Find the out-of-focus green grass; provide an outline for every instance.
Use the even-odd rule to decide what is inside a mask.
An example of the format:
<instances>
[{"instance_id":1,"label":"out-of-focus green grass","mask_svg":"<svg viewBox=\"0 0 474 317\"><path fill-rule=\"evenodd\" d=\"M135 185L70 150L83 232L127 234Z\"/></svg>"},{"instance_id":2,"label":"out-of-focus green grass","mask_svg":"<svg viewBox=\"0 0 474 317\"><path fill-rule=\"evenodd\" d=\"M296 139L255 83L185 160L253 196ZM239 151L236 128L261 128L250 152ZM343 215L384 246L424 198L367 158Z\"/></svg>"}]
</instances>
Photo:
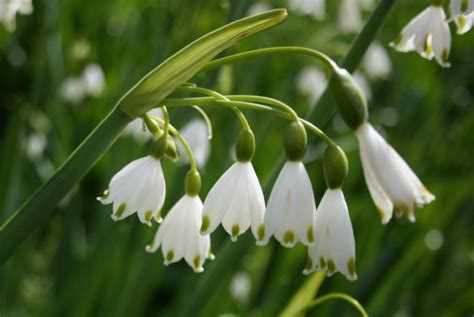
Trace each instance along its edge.
<instances>
[{"instance_id":1,"label":"out-of-focus green grass","mask_svg":"<svg viewBox=\"0 0 474 317\"><path fill-rule=\"evenodd\" d=\"M371 121L385 131L388 139L437 197L436 201L418 212L416 224L396 219L382 227L365 185L353 135L332 120L322 127L348 150L350 173L344 188L356 236L358 281L352 283L337 275L325 281L318 293L343 292L356 296L372 316L469 316L474 312L474 170L473 166L474 94L474 31L462 36L453 35L452 68L444 69L413 54L400 54L388 49L388 43L425 4L402 0L397 3L378 39L388 50L395 70L389 79L372 82ZM50 223L33 234L0 271L0 316L116 316L175 315L186 311L196 300L196 288L212 275L212 286L191 314L207 316L226 313L272 317L282 310L308 277L302 275L307 253L301 245L288 251L273 242L263 248L256 248L249 233L231 245L221 228L212 236L213 249L217 257L233 256L234 260L215 275L213 269L217 263L206 263L204 273L196 275L183 263L163 267L161 253L147 254L143 249L157 230L142 225L133 217L115 224L110 219L110 206L101 206L95 199L116 172L127 163L147 153L149 145L138 144L132 137L123 137L57 209ZM44 154L57 168L130 86L148 71L190 41L232 19L243 16L251 2L161 1L60 1L34 1L34 14L17 17L18 30L11 34L0 28L0 216L3 221L42 183L35 164L24 155L23 140L36 130L46 133L49 142ZM280 99L290 104L302 115L311 107L306 97L296 91L296 73L313 61L301 56L272 56L232 66L232 93L260 94ZM330 1L327 21L319 22L292 13L285 24L247 40L233 48L234 52L274 45L301 45L321 49L337 60L345 54L354 36L341 34L335 25L335 12L340 1ZM208 111L214 126L211 158L203 172L203 198L213 184L232 162L230 154L239 126L232 112L211 107ZM266 198L282 149L280 133L285 121L259 113L246 112L255 132L258 146L254 164L262 183L267 183ZM100 98L89 98L76 107L61 101L59 88L66 77L79 74L88 62L100 63L106 76L106 89ZM181 196L185 168L166 163L167 196L165 211ZM312 177L316 200L320 199L325 188L318 156L306 165ZM229 291L235 275L250 276L251 288L247 298L239 300ZM324 316L355 315L351 308L338 302L326 304L311 312ZM79 61L72 57L72 48L78 40L89 41L92 50L86 59ZM194 78L199 85L219 89L218 70ZM196 112L179 109L171 112L173 123L180 128ZM383 126L387 109L394 109L400 120L395 126ZM19 48L26 54L26 63L15 67L10 62ZM438 250L428 249L434 233L443 238ZM286 1L274 1L272 7L287 6ZM311 136L312 145L319 142Z\"/></svg>"}]
</instances>

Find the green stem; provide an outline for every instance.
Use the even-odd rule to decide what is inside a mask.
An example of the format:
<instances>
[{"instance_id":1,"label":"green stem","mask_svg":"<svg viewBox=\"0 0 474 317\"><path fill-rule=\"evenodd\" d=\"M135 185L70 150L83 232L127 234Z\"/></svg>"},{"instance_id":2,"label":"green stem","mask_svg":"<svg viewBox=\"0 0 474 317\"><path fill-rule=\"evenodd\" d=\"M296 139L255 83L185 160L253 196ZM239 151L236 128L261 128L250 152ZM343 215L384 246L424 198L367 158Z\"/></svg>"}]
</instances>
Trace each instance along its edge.
<instances>
[{"instance_id":1,"label":"green stem","mask_svg":"<svg viewBox=\"0 0 474 317\"><path fill-rule=\"evenodd\" d=\"M368 314L363 307L357 300L350 296L346 294L340 293L331 293L317 298L307 305L302 311L302 312L306 312L306 311L315 307L321 304L331 300L340 299L345 301L354 307L359 313L362 317L368 317Z\"/></svg>"},{"instance_id":2,"label":"green stem","mask_svg":"<svg viewBox=\"0 0 474 317\"><path fill-rule=\"evenodd\" d=\"M183 146L188 157L190 162L192 172L198 172L198 169L196 161L193 153L192 150L187 142L184 138L174 126L168 123L169 129L172 135L176 137L180 142ZM160 124L164 126L165 129L166 125L166 121L158 117L149 115L151 118L156 121Z\"/></svg>"},{"instance_id":3,"label":"green stem","mask_svg":"<svg viewBox=\"0 0 474 317\"><path fill-rule=\"evenodd\" d=\"M198 111L204 120L208 128L208 139L212 139L213 135L213 130L211 121L207 114L203 109L196 105L191 106L197 111Z\"/></svg>"},{"instance_id":4,"label":"green stem","mask_svg":"<svg viewBox=\"0 0 474 317\"><path fill-rule=\"evenodd\" d=\"M4 263L12 254L16 248L29 234L48 220L52 212L56 206L63 198L95 164L116 140L130 120L125 114L116 108L100 124L82 143L71 155L68 159L58 170L53 177L49 180L34 193L27 202L22 205L0 228L0 264Z\"/></svg>"},{"instance_id":5,"label":"green stem","mask_svg":"<svg viewBox=\"0 0 474 317\"><path fill-rule=\"evenodd\" d=\"M198 98L166 99L165 102L170 106L189 106L198 103L203 106L210 105L214 103L220 104L220 105L232 108L242 108L254 110L270 112L280 117L291 120L299 120L303 125L320 138L328 145L335 145L334 141L316 126L307 120L298 117L291 107L278 100L266 97L241 95L237 96L228 95L230 96L226 96L228 100L216 100L210 97L206 98ZM249 101L266 101L267 103L278 106L284 109L286 111L280 111L267 106L252 102ZM248 101L240 101L241 100L250 100Z\"/></svg>"},{"instance_id":6,"label":"green stem","mask_svg":"<svg viewBox=\"0 0 474 317\"><path fill-rule=\"evenodd\" d=\"M333 60L323 53L316 50L304 47L290 46L283 46L281 47L273 47L267 48L248 51L232 55L217 59L207 63L200 71L201 72L207 71L207 70L218 67L225 64L228 64L248 59L267 55L272 54L284 54L293 53L307 55L315 58L323 62L332 72L335 68L339 68Z\"/></svg>"}]
</instances>

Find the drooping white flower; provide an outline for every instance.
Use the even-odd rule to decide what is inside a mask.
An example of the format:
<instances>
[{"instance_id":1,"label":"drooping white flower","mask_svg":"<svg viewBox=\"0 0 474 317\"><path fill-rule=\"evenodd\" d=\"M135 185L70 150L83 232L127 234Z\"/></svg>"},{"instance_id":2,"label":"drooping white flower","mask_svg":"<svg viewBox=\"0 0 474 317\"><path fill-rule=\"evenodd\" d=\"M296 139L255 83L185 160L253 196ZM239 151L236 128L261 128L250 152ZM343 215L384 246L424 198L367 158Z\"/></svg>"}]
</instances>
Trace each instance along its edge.
<instances>
[{"instance_id":1,"label":"drooping white flower","mask_svg":"<svg viewBox=\"0 0 474 317\"><path fill-rule=\"evenodd\" d=\"M63 100L72 104L78 104L84 100L85 96L85 89L83 81L80 77L69 77L62 83L60 91L61 96Z\"/></svg>"},{"instance_id":2,"label":"drooping white flower","mask_svg":"<svg viewBox=\"0 0 474 317\"><path fill-rule=\"evenodd\" d=\"M37 132L28 136L24 141L24 149L27 156L30 160L35 161L36 161L42 158L48 142L46 135L43 133Z\"/></svg>"},{"instance_id":3,"label":"drooping white flower","mask_svg":"<svg viewBox=\"0 0 474 317\"><path fill-rule=\"evenodd\" d=\"M392 64L390 58L388 54L384 48L380 43L374 42L369 48L366 53L362 62L362 66L369 77L373 79L382 78L386 78L391 74L392 70Z\"/></svg>"},{"instance_id":4,"label":"drooping white flower","mask_svg":"<svg viewBox=\"0 0 474 317\"><path fill-rule=\"evenodd\" d=\"M327 269L328 277L338 271L344 275L347 279L352 281L357 279L355 267L355 241L351 222L348 213L348 208L342 190L338 188L336 189L327 189L320 203L316 213L314 226L315 230L315 245L308 247L308 264L304 272L306 274L321 269Z\"/></svg>"},{"instance_id":5,"label":"drooping white flower","mask_svg":"<svg viewBox=\"0 0 474 317\"><path fill-rule=\"evenodd\" d=\"M285 247L292 247L299 241L306 245L310 245L314 243L313 225L314 215L316 211L316 205L313 194L312 186L306 170L302 162L298 161L287 161L283 167L271 192L264 218L264 238L256 243L262 245L266 244L272 235Z\"/></svg>"},{"instance_id":6,"label":"drooping white flower","mask_svg":"<svg viewBox=\"0 0 474 317\"><path fill-rule=\"evenodd\" d=\"M289 10L301 15L307 15L312 17L318 20L324 20L326 13L326 0L290 0L289 5Z\"/></svg>"},{"instance_id":7,"label":"drooping white flower","mask_svg":"<svg viewBox=\"0 0 474 317\"><path fill-rule=\"evenodd\" d=\"M305 67L297 76L296 82L297 84L297 89L304 95L308 96L310 105L313 105L317 102L326 89L327 85L327 79L323 71L315 67Z\"/></svg>"},{"instance_id":8,"label":"drooping white flower","mask_svg":"<svg viewBox=\"0 0 474 317\"><path fill-rule=\"evenodd\" d=\"M3 23L6 29L11 32L15 31L16 27L16 15L17 13L25 15L29 15L33 12L33 8L31 0L0 0L0 23Z\"/></svg>"},{"instance_id":9,"label":"drooping white flower","mask_svg":"<svg viewBox=\"0 0 474 317\"><path fill-rule=\"evenodd\" d=\"M450 6L449 21L454 20L456 24L457 28L457 34L463 34L469 31L474 23L474 0L450 0Z\"/></svg>"},{"instance_id":10,"label":"drooping white flower","mask_svg":"<svg viewBox=\"0 0 474 317\"><path fill-rule=\"evenodd\" d=\"M161 220L160 215L160 211L164 203L166 192L165 180L162 169L160 160L150 156L146 156L130 163L115 175L110 182L108 190L105 191L103 196L96 198L103 204L108 204L113 203L113 213L111 217L115 221L122 220L136 212L141 222L151 226L151 221L154 217L159 223Z\"/></svg>"},{"instance_id":11,"label":"drooping white flower","mask_svg":"<svg viewBox=\"0 0 474 317\"><path fill-rule=\"evenodd\" d=\"M155 252L161 245L165 265L180 261L184 257L185 261L192 267L195 272L202 272L205 260L209 258L213 259L210 247L210 235L201 235L199 232L202 222L201 218L203 205L201 199L197 196L184 195L171 209L160 226L151 245L146 247L146 252Z\"/></svg>"},{"instance_id":12,"label":"drooping white flower","mask_svg":"<svg viewBox=\"0 0 474 317\"><path fill-rule=\"evenodd\" d=\"M199 167L205 166L209 157L210 151L210 144L208 132L208 128L206 124L203 120L199 119L193 119L180 129L180 133L187 142L191 149L195 157L196 162ZM187 155L182 155L180 158L180 162L183 164L189 164L189 159ZM180 153L185 153L185 150L180 141L177 143Z\"/></svg>"},{"instance_id":13,"label":"drooping white flower","mask_svg":"<svg viewBox=\"0 0 474 317\"><path fill-rule=\"evenodd\" d=\"M209 192L204 202L203 217L203 227L200 233L205 234L212 233L221 222L226 231L232 238L235 241L238 235L243 234L250 226L254 236L258 240L263 239L263 222L265 210L265 202L263 193L258 179L251 162L236 162L222 175Z\"/></svg>"},{"instance_id":14,"label":"drooping white flower","mask_svg":"<svg viewBox=\"0 0 474 317\"><path fill-rule=\"evenodd\" d=\"M444 67L449 67L450 65L448 61L451 44L451 35L445 12L441 6L431 5L415 17L401 32L397 40L389 44L400 52L416 51L423 57L430 60L434 57L439 64Z\"/></svg>"},{"instance_id":15,"label":"drooping white flower","mask_svg":"<svg viewBox=\"0 0 474 317\"><path fill-rule=\"evenodd\" d=\"M358 32L362 27L362 23L363 23L360 10L360 5L359 0L343 0L339 6L338 17L338 25L341 31L349 33L352 32Z\"/></svg>"},{"instance_id":16,"label":"drooping white flower","mask_svg":"<svg viewBox=\"0 0 474 317\"><path fill-rule=\"evenodd\" d=\"M97 64L88 64L84 70L82 75L82 79L85 90L87 94L93 97L98 97L101 95L105 85L105 77L101 67Z\"/></svg>"},{"instance_id":17,"label":"drooping white flower","mask_svg":"<svg viewBox=\"0 0 474 317\"><path fill-rule=\"evenodd\" d=\"M247 12L247 15L250 16L259 14L272 9L269 5L263 2L254 2L249 8Z\"/></svg>"},{"instance_id":18,"label":"drooping white flower","mask_svg":"<svg viewBox=\"0 0 474 317\"><path fill-rule=\"evenodd\" d=\"M397 216L407 216L410 221L415 221L414 209L426 205L436 198L428 191L404 160L400 156L369 123L363 123L356 132L359 143L361 160L367 185L373 200L379 211L382 223L386 224L391 218L394 209Z\"/></svg>"}]
</instances>

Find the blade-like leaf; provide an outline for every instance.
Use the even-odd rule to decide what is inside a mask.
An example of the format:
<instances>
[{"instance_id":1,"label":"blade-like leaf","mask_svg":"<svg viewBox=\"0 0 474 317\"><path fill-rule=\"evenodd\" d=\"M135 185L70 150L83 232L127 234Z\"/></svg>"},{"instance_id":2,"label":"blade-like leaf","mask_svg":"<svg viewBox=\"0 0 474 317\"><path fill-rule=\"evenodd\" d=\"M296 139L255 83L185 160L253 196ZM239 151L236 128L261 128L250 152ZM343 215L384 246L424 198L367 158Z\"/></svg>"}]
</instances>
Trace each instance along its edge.
<instances>
[{"instance_id":1,"label":"blade-like leaf","mask_svg":"<svg viewBox=\"0 0 474 317\"><path fill-rule=\"evenodd\" d=\"M195 75L203 66L222 51L244 38L262 30L269 28L283 22L287 15L286 9L277 9L239 20L213 31L193 42L169 58L149 73L132 88L119 102L119 108L133 118L143 114L152 108L156 107L162 100L178 87Z\"/></svg>"}]
</instances>

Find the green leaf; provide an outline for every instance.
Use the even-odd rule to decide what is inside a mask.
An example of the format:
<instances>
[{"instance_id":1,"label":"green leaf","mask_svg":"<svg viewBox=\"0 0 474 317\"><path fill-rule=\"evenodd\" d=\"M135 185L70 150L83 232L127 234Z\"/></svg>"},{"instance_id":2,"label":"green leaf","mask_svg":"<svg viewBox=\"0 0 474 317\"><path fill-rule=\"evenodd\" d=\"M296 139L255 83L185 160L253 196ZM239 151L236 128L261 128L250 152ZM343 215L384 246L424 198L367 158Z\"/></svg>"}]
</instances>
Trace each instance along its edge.
<instances>
[{"instance_id":1,"label":"green leaf","mask_svg":"<svg viewBox=\"0 0 474 317\"><path fill-rule=\"evenodd\" d=\"M302 316L305 314L301 313L303 309L309 305L315 297L317 295L318 291L324 280L326 275L325 271L320 271L313 274L308 277L308 278L298 291L297 291L288 304L281 313L280 316L284 317L287 316Z\"/></svg>"},{"instance_id":2,"label":"green leaf","mask_svg":"<svg viewBox=\"0 0 474 317\"><path fill-rule=\"evenodd\" d=\"M227 48L233 45L242 39L260 31L276 25L284 21L287 16L287 11L283 9L277 9L239 20L213 31L193 42L176 53L149 73L132 88L119 102L119 108L132 118L139 116L145 113L149 110L159 105L161 101L177 88L195 75L209 61Z\"/></svg>"}]
</instances>

